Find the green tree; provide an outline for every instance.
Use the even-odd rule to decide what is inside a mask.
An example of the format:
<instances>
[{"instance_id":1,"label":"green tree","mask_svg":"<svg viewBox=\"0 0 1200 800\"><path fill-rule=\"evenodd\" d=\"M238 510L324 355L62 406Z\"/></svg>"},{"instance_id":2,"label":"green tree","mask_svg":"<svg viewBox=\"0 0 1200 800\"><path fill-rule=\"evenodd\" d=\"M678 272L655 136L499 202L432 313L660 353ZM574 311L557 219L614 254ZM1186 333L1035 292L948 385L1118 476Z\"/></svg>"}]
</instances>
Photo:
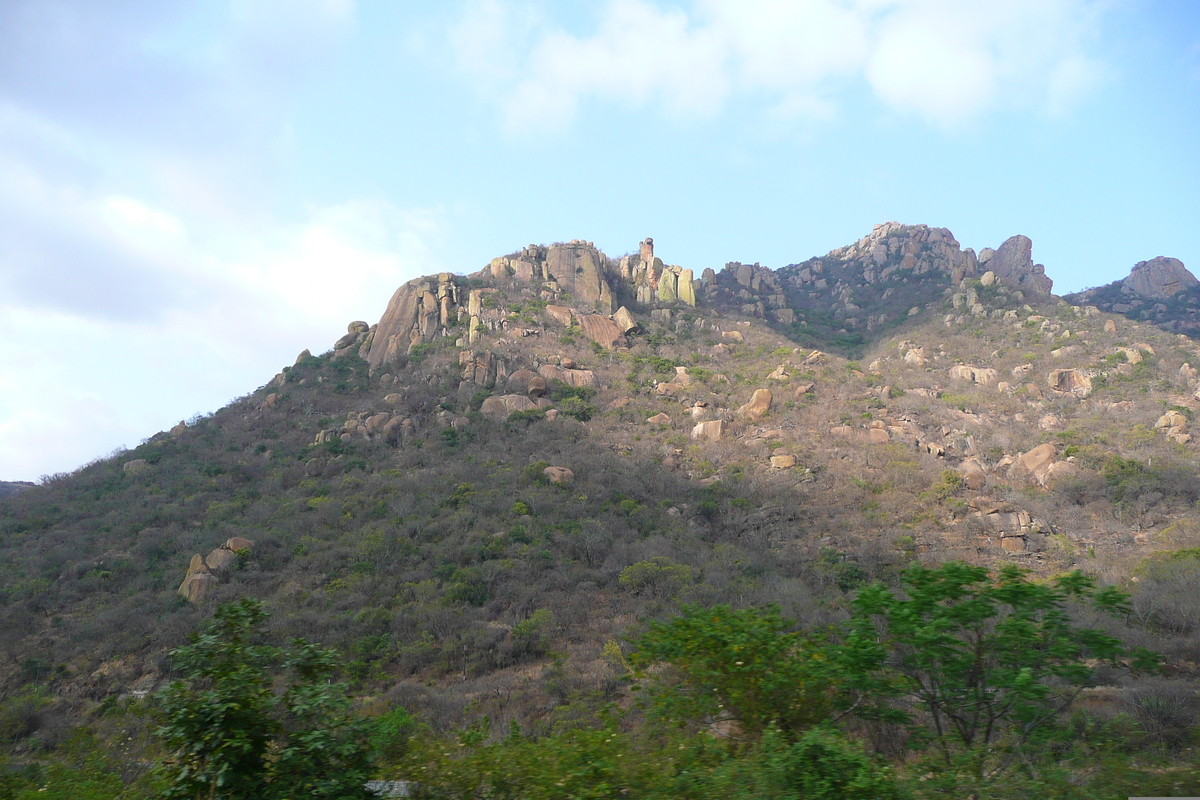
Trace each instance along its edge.
<instances>
[{"instance_id":1,"label":"green tree","mask_svg":"<svg viewBox=\"0 0 1200 800\"><path fill-rule=\"evenodd\" d=\"M183 676L165 689L161 696L165 723L158 733L173 754L165 767L169 784L162 797L174 799L269 800L289 798L373 798L365 788L372 766L371 736L368 723L352 715L345 684L332 682L337 654L298 639L289 653L262 643L266 611L258 600L245 599L218 607L212 626L172 653L174 668ZM276 693L273 673L282 666L284 677L283 691Z\"/></svg>"},{"instance_id":2,"label":"green tree","mask_svg":"<svg viewBox=\"0 0 1200 800\"><path fill-rule=\"evenodd\" d=\"M830 711L829 686L818 647L792 629L776 608L732 610L721 605L710 608L686 607L681 616L664 623L652 624L649 631L636 643L637 651L629 658L636 674L646 676L650 667L663 663L669 667L668 680L658 682L649 689L657 714L672 720L734 720L744 736L756 737L772 725L788 738L826 717Z\"/></svg>"},{"instance_id":3,"label":"green tree","mask_svg":"<svg viewBox=\"0 0 1200 800\"><path fill-rule=\"evenodd\" d=\"M1106 612L1123 612L1127 607L1127 596L1112 586L1098 590L1092 580L1077 571L1045 583L1030 582L1021 568L1004 564L993 577L985 568L952 562L932 568L914 564L902 577L903 597L876 583L861 590L852 605L853 616L838 657L844 684L856 713L907 723L918 737L927 730L948 766L959 757L967 758L976 779L987 780L1003 771L1025 752L1039 730L1069 706L1082 689L1093 681L1097 664L1122 665L1128 658L1136 668L1153 665L1156 657L1142 650L1127 652L1119 640L1101 631L1073 626L1066 607L1069 600L1085 601Z\"/></svg>"}]
</instances>

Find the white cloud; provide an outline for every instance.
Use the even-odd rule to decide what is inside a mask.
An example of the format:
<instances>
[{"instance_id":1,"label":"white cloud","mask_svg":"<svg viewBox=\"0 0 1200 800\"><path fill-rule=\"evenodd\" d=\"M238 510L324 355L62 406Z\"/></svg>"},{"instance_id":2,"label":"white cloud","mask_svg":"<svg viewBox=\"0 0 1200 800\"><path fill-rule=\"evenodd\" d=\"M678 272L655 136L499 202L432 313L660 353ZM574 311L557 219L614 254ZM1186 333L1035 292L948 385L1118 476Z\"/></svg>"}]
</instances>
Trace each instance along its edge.
<instances>
[{"instance_id":1,"label":"white cloud","mask_svg":"<svg viewBox=\"0 0 1200 800\"><path fill-rule=\"evenodd\" d=\"M16 0L0 5L0 478L17 480L69 469L264 384L303 347L319 352L331 346L351 319L377 319L398 284L439 268L427 243L444 235L440 211L402 209L372 197L311 207L289 220L275 215L276 174L289 147L288 108L305 81L341 47L356 24L353 0L233 0L227 5L119 0L98 5L87 0Z\"/></svg>"},{"instance_id":2,"label":"white cloud","mask_svg":"<svg viewBox=\"0 0 1200 800\"><path fill-rule=\"evenodd\" d=\"M319 353L330 347L351 319L377 320L393 290L407 279L441 269L427 243L445 233L439 211L400 210L378 199L310 209L303 223L278 223L250 237L238 229L212 228L198 235L189 233L173 214L130 196L84 198L67 211L73 225L96 236L80 249L95 252L114 240L140 259L138 273L170 289L128 298L128 283L109 283L106 271L89 277L86 265L74 265L73 277L92 285L91 302L57 302L50 293L37 308L8 291L0 292L0 478L21 479L70 469L122 445L135 445L142 439L196 413L211 410L269 379L304 347ZM103 306L127 307L137 305L130 313L110 314ZM0 279L13 279L10 261Z\"/></svg>"},{"instance_id":3,"label":"white cloud","mask_svg":"<svg viewBox=\"0 0 1200 800\"><path fill-rule=\"evenodd\" d=\"M696 0L687 6L667 6L644 0L608 0L589 33L573 34L515 4L490 0L470 4L449 38L462 68L499 104L509 130L562 128L574 121L580 101L590 98L638 107L656 106L673 115L712 116L734 92L764 96L771 115L832 116L831 96L852 91L860 78L889 109L917 116L936 127L951 129L974 123L993 111L1034 110L1061 113L1094 88L1101 73L1099 60L1087 52L1105 7L1101 0L1012 0L1002 3L978 3L965 0Z\"/></svg>"}]
</instances>

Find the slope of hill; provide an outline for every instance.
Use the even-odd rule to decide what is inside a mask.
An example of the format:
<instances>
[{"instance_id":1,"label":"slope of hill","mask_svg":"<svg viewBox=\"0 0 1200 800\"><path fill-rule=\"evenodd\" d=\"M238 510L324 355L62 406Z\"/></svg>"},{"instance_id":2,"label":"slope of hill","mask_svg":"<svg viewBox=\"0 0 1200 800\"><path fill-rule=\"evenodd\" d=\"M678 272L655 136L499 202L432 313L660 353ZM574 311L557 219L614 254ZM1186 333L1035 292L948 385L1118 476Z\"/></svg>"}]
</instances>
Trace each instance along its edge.
<instances>
[{"instance_id":1,"label":"slope of hill","mask_svg":"<svg viewBox=\"0 0 1200 800\"><path fill-rule=\"evenodd\" d=\"M1196 577L1198 459L1191 429L1200 377L1200 351L1190 339L1057 299L1025 236L976 255L942 229L888 223L850 247L776 271L737 263L701 275L660 261L648 239L636 253L612 260L585 241L523 248L466 277L441 273L400 286L377 325L354 321L332 350L315 357L306 351L265 385L216 412L156 435L135 449L3 499L0 510L0 682L8 693L39 683L56 699L19 741L51 745L66 721L116 696L149 692L170 678L169 652L221 601L247 596L265 599L279 634L312 638L338 648L360 692L404 705L444 729L485 714L499 731L514 719L526 726L624 697L605 647L686 604L778 605L813 628L843 618L849 596L867 580L891 580L911 560L1018 563L1043 576L1076 569L1135 589L1135 619L1113 630L1163 651L1181 681L1191 681L1197 653L1196 601L1186 582ZM1183 551L1182 571L1163 577L1146 566Z\"/></svg>"}]
</instances>

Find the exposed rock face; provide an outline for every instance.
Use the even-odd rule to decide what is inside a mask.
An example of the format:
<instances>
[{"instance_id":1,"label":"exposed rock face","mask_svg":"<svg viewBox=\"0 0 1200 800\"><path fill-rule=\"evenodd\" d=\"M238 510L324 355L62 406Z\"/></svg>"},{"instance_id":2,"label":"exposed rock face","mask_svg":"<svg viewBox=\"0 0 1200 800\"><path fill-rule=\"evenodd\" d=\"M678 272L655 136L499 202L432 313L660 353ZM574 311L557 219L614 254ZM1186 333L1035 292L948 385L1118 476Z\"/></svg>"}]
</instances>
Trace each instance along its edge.
<instances>
[{"instance_id":1,"label":"exposed rock face","mask_svg":"<svg viewBox=\"0 0 1200 800\"><path fill-rule=\"evenodd\" d=\"M1148 261L1142 261L1135 265L1130 274L1122 283L1122 291L1148 298L1163 299L1200 285L1200 281L1189 271L1179 259L1159 256Z\"/></svg>"},{"instance_id":2,"label":"exposed rock face","mask_svg":"<svg viewBox=\"0 0 1200 800\"><path fill-rule=\"evenodd\" d=\"M192 557L184 579L176 593L193 603L201 602L210 591L218 582L217 578L211 574L201 555L197 554Z\"/></svg>"},{"instance_id":3,"label":"exposed rock face","mask_svg":"<svg viewBox=\"0 0 1200 800\"><path fill-rule=\"evenodd\" d=\"M597 385L594 372L590 370L574 369L549 364L541 366L537 373L547 381L558 380L571 386L588 387L593 387Z\"/></svg>"},{"instance_id":4,"label":"exposed rock face","mask_svg":"<svg viewBox=\"0 0 1200 800\"><path fill-rule=\"evenodd\" d=\"M672 421L670 417L664 413L661 412L650 417L646 421L647 423L657 425L669 425Z\"/></svg>"},{"instance_id":5,"label":"exposed rock face","mask_svg":"<svg viewBox=\"0 0 1200 800\"><path fill-rule=\"evenodd\" d=\"M788 469L796 466L796 460L794 456L783 454L771 456L770 461L772 469Z\"/></svg>"},{"instance_id":6,"label":"exposed rock face","mask_svg":"<svg viewBox=\"0 0 1200 800\"><path fill-rule=\"evenodd\" d=\"M123 464L122 468L124 473L128 475L137 475L149 471L151 467L149 463L144 459L134 459Z\"/></svg>"},{"instance_id":7,"label":"exposed rock face","mask_svg":"<svg viewBox=\"0 0 1200 800\"><path fill-rule=\"evenodd\" d=\"M463 368L462 380L470 383L480 388L491 388L507 379L509 372L507 361L503 358L490 351L476 351L464 350L459 352L459 364Z\"/></svg>"},{"instance_id":8,"label":"exposed rock face","mask_svg":"<svg viewBox=\"0 0 1200 800\"><path fill-rule=\"evenodd\" d=\"M1032 242L1027 236L1016 235L1005 241L987 263L987 269L995 274L998 280L1028 294L1044 296L1051 294L1053 281L1046 276L1044 266L1032 263Z\"/></svg>"},{"instance_id":9,"label":"exposed rock face","mask_svg":"<svg viewBox=\"0 0 1200 800\"><path fill-rule=\"evenodd\" d=\"M712 420L696 424L691 433L691 439L707 439L713 441L721 440L724 430L724 424L722 420Z\"/></svg>"},{"instance_id":10,"label":"exposed rock face","mask_svg":"<svg viewBox=\"0 0 1200 800\"><path fill-rule=\"evenodd\" d=\"M1057 460L1057 449L1054 444L1047 443L1038 446L1018 457L1010 472L1013 477L1024 477L1032 479L1037 485L1048 489L1055 481L1073 474L1077 471L1071 462Z\"/></svg>"},{"instance_id":11,"label":"exposed rock face","mask_svg":"<svg viewBox=\"0 0 1200 800\"><path fill-rule=\"evenodd\" d=\"M1086 398L1092 392L1092 383L1090 377L1076 369L1062 369L1050 371L1047 377L1047 383L1054 392L1065 395L1070 395L1080 399Z\"/></svg>"},{"instance_id":12,"label":"exposed rock face","mask_svg":"<svg viewBox=\"0 0 1200 800\"><path fill-rule=\"evenodd\" d=\"M552 304L548 304L545 309L547 315L556 322L568 327L571 325L573 317L571 310L563 306Z\"/></svg>"},{"instance_id":13,"label":"exposed rock face","mask_svg":"<svg viewBox=\"0 0 1200 800\"><path fill-rule=\"evenodd\" d=\"M980 368L969 365L957 365L949 369L949 377L953 379L967 381L986 386L994 385L998 377L998 371L988 368Z\"/></svg>"},{"instance_id":14,"label":"exposed rock face","mask_svg":"<svg viewBox=\"0 0 1200 800\"><path fill-rule=\"evenodd\" d=\"M617 323L605 316L591 314L580 316L579 323L585 335L605 348L610 349L619 344L625 344L623 332Z\"/></svg>"},{"instance_id":15,"label":"exposed rock face","mask_svg":"<svg viewBox=\"0 0 1200 800\"><path fill-rule=\"evenodd\" d=\"M386 363L395 363L415 345L432 341L440 332L444 332L450 307L458 305L461 300L459 288L449 273L442 273L434 277L427 277L410 281L399 288L392 297L377 327L371 343L364 356L373 370Z\"/></svg>"},{"instance_id":16,"label":"exposed rock face","mask_svg":"<svg viewBox=\"0 0 1200 800\"><path fill-rule=\"evenodd\" d=\"M764 388L755 390L749 402L738 408L738 414L756 419L760 419L770 410L773 398L770 390Z\"/></svg>"},{"instance_id":17,"label":"exposed rock face","mask_svg":"<svg viewBox=\"0 0 1200 800\"><path fill-rule=\"evenodd\" d=\"M607 260L596 248L585 242L574 241L570 243L553 245L548 248L546 258L546 268L549 274L580 308L600 311L605 314L611 314L615 309L612 292L604 276Z\"/></svg>"}]
</instances>

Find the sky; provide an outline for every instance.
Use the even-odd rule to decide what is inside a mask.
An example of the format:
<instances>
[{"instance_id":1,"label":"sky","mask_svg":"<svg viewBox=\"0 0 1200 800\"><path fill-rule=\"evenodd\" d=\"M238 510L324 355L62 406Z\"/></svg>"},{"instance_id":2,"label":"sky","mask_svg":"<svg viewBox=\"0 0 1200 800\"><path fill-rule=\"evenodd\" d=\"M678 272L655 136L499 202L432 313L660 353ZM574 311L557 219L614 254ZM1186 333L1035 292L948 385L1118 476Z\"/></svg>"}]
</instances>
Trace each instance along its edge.
<instances>
[{"instance_id":1,"label":"sky","mask_svg":"<svg viewBox=\"0 0 1200 800\"><path fill-rule=\"evenodd\" d=\"M851 243L887 219L949 228L964 247L994 247L1013 234L1029 235L1059 294L1122 279L1136 262L1166 254L1200 272L1200 4L1190 0L552 0L105 0L5 0L0 5L0 480L26 480L73 470L263 386L304 348L323 353L355 319L376 323L395 288L413 277L440 271L467 273L526 244L583 239L618 257L651 235L663 260L698 270L737 260L779 268Z\"/></svg>"}]
</instances>

